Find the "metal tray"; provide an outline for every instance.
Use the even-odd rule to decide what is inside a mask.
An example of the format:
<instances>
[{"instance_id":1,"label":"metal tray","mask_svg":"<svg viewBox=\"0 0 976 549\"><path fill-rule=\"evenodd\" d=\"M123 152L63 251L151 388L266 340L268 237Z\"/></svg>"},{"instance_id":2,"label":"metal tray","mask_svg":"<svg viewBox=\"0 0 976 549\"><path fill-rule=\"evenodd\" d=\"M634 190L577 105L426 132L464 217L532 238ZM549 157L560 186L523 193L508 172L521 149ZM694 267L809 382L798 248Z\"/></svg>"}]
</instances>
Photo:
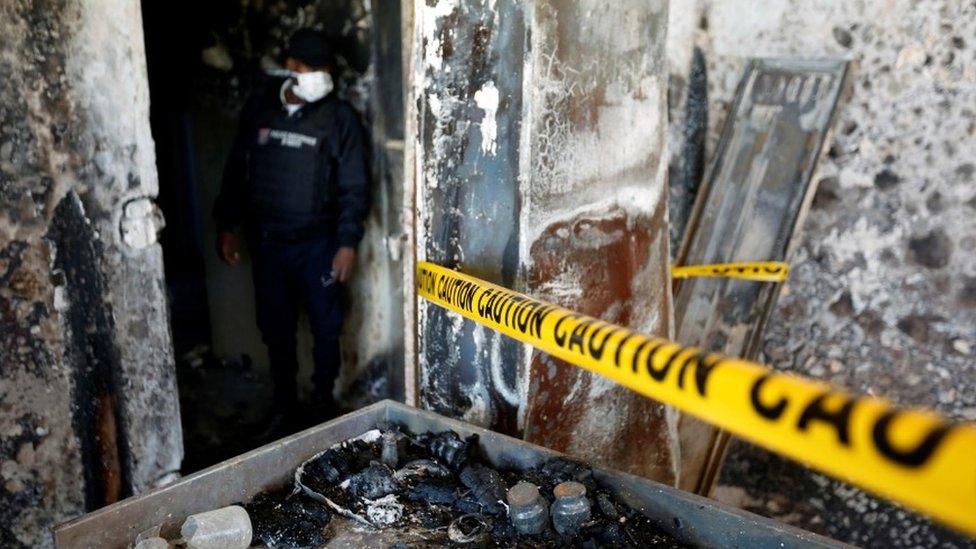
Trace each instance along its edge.
<instances>
[{"instance_id":1,"label":"metal tray","mask_svg":"<svg viewBox=\"0 0 976 549\"><path fill-rule=\"evenodd\" d=\"M143 531L161 524L163 535L174 536L186 516L248 500L260 492L290 482L294 471L302 462L328 446L359 435L386 421L398 423L415 432L453 430L464 436L477 432L484 458L498 468L529 468L558 453L523 441L392 401L384 401L277 441L184 478L172 484L125 500L60 525L54 531L56 546L62 548L88 547L125 548ZM701 547L845 547L842 543L645 479L607 469L594 469L594 476L681 541Z\"/></svg>"}]
</instances>

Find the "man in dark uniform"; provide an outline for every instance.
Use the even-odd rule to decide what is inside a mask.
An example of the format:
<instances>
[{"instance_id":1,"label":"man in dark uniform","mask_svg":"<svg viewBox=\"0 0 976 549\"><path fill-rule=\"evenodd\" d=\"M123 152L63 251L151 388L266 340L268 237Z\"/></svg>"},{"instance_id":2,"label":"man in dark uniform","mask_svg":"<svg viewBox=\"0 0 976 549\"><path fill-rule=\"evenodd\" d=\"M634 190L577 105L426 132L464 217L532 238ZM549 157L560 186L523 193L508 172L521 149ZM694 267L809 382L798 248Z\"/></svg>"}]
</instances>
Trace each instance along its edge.
<instances>
[{"instance_id":1,"label":"man in dark uniform","mask_svg":"<svg viewBox=\"0 0 976 549\"><path fill-rule=\"evenodd\" d=\"M352 275L367 208L367 172L363 132L357 114L349 104L334 97L330 72L334 66L333 55L322 33L303 28L291 37L286 53L286 68L292 76L275 81L252 95L242 111L238 133L226 167L214 213L219 230L218 255L231 266L240 263L239 231L243 231L252 257L258 327L269 352L274 388L272 411L262 432L269 436L292 424L297 412L297 319L301 305L307 309L314 341L314 405L324 419L337 413L332 390L340 365L339 336L343 317L339 289Z\"/></svg>"}]
</instances>

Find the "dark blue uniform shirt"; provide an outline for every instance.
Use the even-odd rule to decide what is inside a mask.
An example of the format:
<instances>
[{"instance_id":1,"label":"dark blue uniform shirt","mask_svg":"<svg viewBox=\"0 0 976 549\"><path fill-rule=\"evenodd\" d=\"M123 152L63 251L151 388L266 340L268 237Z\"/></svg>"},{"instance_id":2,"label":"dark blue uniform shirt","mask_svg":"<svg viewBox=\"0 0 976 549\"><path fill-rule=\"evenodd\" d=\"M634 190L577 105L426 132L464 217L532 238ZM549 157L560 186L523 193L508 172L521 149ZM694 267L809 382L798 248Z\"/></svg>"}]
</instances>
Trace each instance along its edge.
<instances>
[{"instance_id":1,"label":"dark blue uniform shirt","mask_svg":"<svg viewBox=\"0 0 976 549\"><path fill-rule=\"evenodd\" d=\"M214 214L219 230L233 230L243 226L249 234L273 238L298 239L318 233L334 235L339 246L355 247L362 237L367 205L368 176L364 135L358 115L348 102L336 99L333 94L316 102L306 104L290 117L280 101L279 92L282 81L278 80L253 95L242 110L238 132L225 169L221 190L215 205Z\"/></svg>"}]
</instances>

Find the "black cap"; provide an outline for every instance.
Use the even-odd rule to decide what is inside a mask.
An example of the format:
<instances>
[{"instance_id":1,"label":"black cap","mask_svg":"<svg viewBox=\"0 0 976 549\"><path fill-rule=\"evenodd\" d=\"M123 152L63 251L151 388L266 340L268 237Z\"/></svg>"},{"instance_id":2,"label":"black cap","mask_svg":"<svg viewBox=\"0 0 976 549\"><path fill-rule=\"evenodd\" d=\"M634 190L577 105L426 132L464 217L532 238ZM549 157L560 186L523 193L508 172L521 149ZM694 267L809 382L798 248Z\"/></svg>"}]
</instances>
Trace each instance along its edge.
<instances>
[{"instance_id":1,"label":"black cap","mask_svg":"<svg viewBox=\"0 0 976 549\"><path fill-rule=\"evenodd\" d=\"M291 35L284 56L294 58L311 67L320 67L327 66L334 67L334 59L332 49L324 32L308 28L302 28Z\"/></svg>"}]
</instances>

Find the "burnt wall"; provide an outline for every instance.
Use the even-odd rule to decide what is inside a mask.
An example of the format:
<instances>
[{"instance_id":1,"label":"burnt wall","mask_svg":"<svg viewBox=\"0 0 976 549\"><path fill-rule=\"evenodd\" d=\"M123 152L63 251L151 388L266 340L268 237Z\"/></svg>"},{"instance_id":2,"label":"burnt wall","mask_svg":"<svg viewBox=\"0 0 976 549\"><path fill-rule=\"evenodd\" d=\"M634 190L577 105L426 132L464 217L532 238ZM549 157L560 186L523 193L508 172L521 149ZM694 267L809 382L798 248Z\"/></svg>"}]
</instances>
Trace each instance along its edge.
<instances>
[{"instance_id":1,"label":"burnt wall","mask_svg":"<svg viewBox=\"0 0 976 549\"><path fill-rule=\"evenodd\" d=\"M667 65L665 55L668 1L614 1L534 1L532 19L530 97L526 102L522 165L521 264L527 272L523 284L529 294L650 335L669 336L671 324L666 186L666 117ZM526 439L605 465L669 483L674 481L673 417L669 408L616 385L612 381L533 351L528 370Z\"/></svg>"},{"instance_id":2,"label":"burnt wall","mask_svg":"<svg viewBox=\"0 0 976 549\"><path fill-rule=\"evenodd\" d=\"M597 2L443 0L415 3L413 92L416 120L417 258L440 264L650 333L667 334L670 318L670 294L668 290L664 143L666 2ZM673 480L669 414L664 407L631 394L603 379L542 356L496 333L422 301L418 303L418 393L420 405L593 460L665 480Z\"/></svg>"},{"instance_id":3,"label":"burnt wall","mask_svg":"<svg viewBox=\"0 0 976 549\"><path fill-rule=\"evenodd\" d=\"M162 257L155 239L162 222L152 201L157 189L148 119L148 102L139 3L121 0L83 1L9 1L0 6L0 81L0 216L0 476L0 546L50 546L49 528L58 522L168 479L179 467L182 454L179 418L162 276Z\"/></svg>"},{"instance_id":4,"label":"burnt wall","mask_svg":"<svg viewBox=\"0 0 976 549\"><path fill-rule=\"evenodd\" d=\"M976 10L972 3L940 0L921 2L836 2L703 0L673 6L669 41L673 97L693 97L699 71L706 70L708 105L706 146L711 153L748 57L838 58L852 61L850 97L840 107L831 146L813 179L819 186L791 261L791 275L768 322L762 358L774 367L816 377L857 392L883 395L901 405L931 407L959 420L976 420L976 298L976 228L974 187L976 70L973 63ZM962 540L912 513L748 445L734 443L716 493L725 500L860 545L966 545ZM693 149L680 133L672 134L672 163L678 169L689 160L682 152ZM694 128L693 106L676 104L671 118ZM692 56L697 45L707 63L697 65Z\"/></svg>"},{"instance_id":5,"label":"burnt wall","mask_svg":"<svg viewBox=\"0 0 976 549\"><path fill-rule=\"evenodd\" d=\"M475 275L512 288L515 283L518 266L518 156L525 47L524 6L519 2L504 0L494 3L494 10L479 0L441 1L431 4L415 3L415 65L413 83L418 112L417 159L417 258L453 267L462 266ZM418 312L418 393L420 406L513 434L519 430L517 415L520 402L518 363L521 349L516 343L482 327L467 323L430 304L421 303Z\"/></svg>"}]
</instances>

